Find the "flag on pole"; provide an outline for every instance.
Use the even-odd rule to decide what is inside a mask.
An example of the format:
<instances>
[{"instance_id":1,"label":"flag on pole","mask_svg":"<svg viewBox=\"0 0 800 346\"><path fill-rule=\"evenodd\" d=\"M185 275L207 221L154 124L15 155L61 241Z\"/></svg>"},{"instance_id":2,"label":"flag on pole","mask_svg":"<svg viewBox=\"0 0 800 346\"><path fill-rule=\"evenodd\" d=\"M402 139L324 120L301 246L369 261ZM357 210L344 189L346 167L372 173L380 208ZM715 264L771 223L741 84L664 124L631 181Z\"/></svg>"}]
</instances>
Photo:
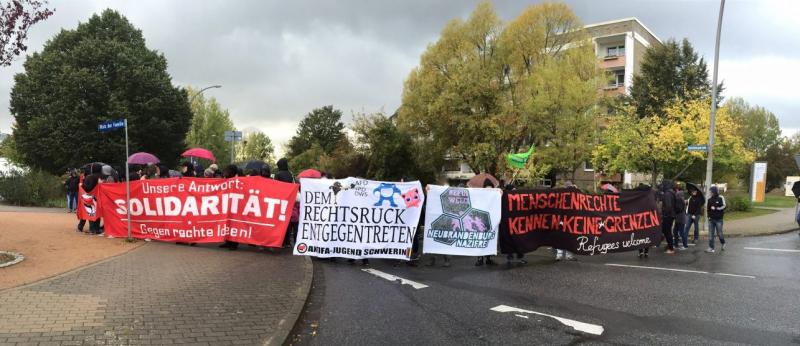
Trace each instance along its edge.
<instances>
[{"instance_id":1,"label":"flag on pole","mask_svg":"<svg viewBox=\"0 0 800 346\"><path fill-rule=\"evenodd\" d=\"M510 153L506 155L506 159L509 165L515 168L521 169L524 168L533 152L535 146L532 144L530 148L527 152L521 153Z\"/></svg>"}]
</instances>

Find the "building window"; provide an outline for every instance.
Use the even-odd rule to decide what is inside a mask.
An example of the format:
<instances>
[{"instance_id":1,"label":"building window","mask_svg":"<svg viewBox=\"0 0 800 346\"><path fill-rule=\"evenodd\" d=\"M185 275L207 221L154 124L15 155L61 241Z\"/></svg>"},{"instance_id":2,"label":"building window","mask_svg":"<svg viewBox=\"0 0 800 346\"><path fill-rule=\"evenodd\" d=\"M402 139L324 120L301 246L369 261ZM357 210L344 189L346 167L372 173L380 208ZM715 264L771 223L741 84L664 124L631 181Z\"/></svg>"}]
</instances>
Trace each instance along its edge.
<instances>
[{"instance_id":1,"label":"building window","mask_svg":"<svg viewBox=\"0 0 800 346\"><path fill-rule=\"evenodd\" d=\"M624 56L625 54L625 46L623 45L621 46L617 46L607 47L607 52L606 57L613 57Z\"/></svg>"},{"instance_id":2,"label":"building window","mask_svg":"<svg viewBox=\"0 0 800 346\"><path fill-rule=\"evenodd\" d=\"M613 75L612 74L611 79L609 82L609 86L610 88L614 88L623 87L625 82L625 71L623 70L619 70L617 71L612 71Z\"/></svg>"},{"instance_id":3,"label":"building window","mask_svg":"<svg viewBox=\"0 0 800 346\"><path fill-rule=\"evenodd\" d=\"M594 169L592 163L589 161L585 161L584 164L584 171L591 172L589 171L594 171Z\"/></svg>"}]
</instances>

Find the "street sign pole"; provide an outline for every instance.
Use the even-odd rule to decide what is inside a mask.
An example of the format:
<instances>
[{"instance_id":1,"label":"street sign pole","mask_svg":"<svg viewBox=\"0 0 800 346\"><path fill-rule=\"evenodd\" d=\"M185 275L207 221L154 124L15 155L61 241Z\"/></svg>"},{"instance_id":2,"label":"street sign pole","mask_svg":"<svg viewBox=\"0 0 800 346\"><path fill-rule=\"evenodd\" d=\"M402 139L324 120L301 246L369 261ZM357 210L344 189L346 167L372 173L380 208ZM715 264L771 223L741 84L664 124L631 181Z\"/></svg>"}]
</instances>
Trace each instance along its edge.
<instances>
[{"instance_id":1,"label":"street sign pole","mask_svg":"<svg viewBox=\"0 0 800 346\"><path fill-rule=\"evenodd\" d=\"M126 146L126 161L125 165L126 175L126 200L127 222L127 227L128 235L127 240L132 241L131 215L130 208L130 187L129 164L128 159L129 155L128 134L128 124L127 119L124 119L125 142Z\"/></svg>"},{"instance_id":2,"label":"street sign pole","mask_svg":"<svg viewBox=\"0 0 800 346\"><path fill-rule=\"evenodd\" d=\"M708 145L707 165L706 169L705 190L706 195L710 198L710 188L713 181L713 149L715 141L715 122L717 107L716 108L717 98L717 80L719 61L719 50L721 30L725 0L721 0L716 34L715 51L713 75L712 82L712 94L710 120L709 138Z\"/></svg>"}]
</instances>

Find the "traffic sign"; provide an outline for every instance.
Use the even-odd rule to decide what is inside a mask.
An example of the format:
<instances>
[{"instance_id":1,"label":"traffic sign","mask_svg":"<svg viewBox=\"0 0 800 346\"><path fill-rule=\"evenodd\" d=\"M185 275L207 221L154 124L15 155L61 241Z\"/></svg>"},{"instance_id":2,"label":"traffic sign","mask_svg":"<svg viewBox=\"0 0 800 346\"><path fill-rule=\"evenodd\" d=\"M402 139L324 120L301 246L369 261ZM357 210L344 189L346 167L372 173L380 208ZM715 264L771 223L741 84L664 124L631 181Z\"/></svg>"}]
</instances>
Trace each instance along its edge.
<instances>
[{"instance_id":1,"label":"traffic sign","mask_svg":"<svg viewBox=\"0 0 800 346\"><path fill-rule=\"evenodd\" d=\"M240 131L225 131L224 133L225 141L232 142L241 141L242 139L242 132Z\"/></svg>"},{"instance_id":2,"label":"traffic sign","mask_svg":"<svg viewBox=\"0 0 800 346\"><path fill-rule=\"evenodd\" d=\"M707 152L708 150L708 149L707 145L689 145L688 147L688 151L692 152L693 151L700 151Z\"/></svg>"},{"instance_id":3,"label":"traffic sign","mask_svg":"<svg viewBox=\"0 0 800 346\"><path fill-rule=\"evenodd\" d=\"M113 120L101 122L98 126L98 131L103 132L107 132L123 128L125 127L125 121L126 120L123 119L119 120Z\"/></svg>"}]
</instances>

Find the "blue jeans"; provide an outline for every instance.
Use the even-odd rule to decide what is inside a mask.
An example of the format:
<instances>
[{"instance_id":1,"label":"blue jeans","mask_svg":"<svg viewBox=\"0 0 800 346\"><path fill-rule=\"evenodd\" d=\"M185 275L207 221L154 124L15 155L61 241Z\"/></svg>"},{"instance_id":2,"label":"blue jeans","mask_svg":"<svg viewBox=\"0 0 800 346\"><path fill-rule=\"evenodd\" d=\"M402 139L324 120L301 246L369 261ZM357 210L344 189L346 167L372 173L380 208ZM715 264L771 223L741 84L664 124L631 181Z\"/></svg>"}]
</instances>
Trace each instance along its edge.
<instances>
[{"instance_id":1,"label":"blue jeans","mask_svg":"<svg viewBox=\"0 0 800 346\"><path fill-rule=\"evenodd\" d=\"M69 211L73 211L77 210L77 193L73 192L67 192L67 206Z\"/></svg>"},{"instance_id":2,"label":"blue jeans","mask_svg":"<svg viewBox=\"0 0 800 346\"><path fill-rule=\"evenodd\" d=\"M800 227L800 210L799 210L796 216L796 221Z\"/></svg>"},{"instance_id":3,"label":"blue jeans","mask_svg":"<svg viewBox=\"0 0 800 346\"><path fill-rule=\"evenodd\" d=\"M675 224L673 229L674 241L674 245L679 245L679 239L681 244L682 242L683 247L688 247L688 230L685 226L686 215L683 214L676 217Z\"/></svg>"},{"instance_id":4,"label":"blue jeans","mask_svg":"<svg viewBox=\"0 0 800 346\"><path fill-rule=\"evenodd\" d=\"M698 215L687 215L687 222L685 228L684 234L686 234L688 238L688 232L692 225L694 225L693 241L697 241L699 238L699 222L700 216ZM694 218L691 217L694 216Z\"/></svg>"},{"instance_id":5,"label":"blue jeans","mask_svg":"<svg viewBox=\"0 0 800 346\"><path fill-rule=\"evenodd\" d=\"M723 231L723 220L719 219L708 219L709 225L709 247L714 250L715 246L715 234L719 235L720 243L725 245L725 241Z\"/></svg>"}]
</instances>

